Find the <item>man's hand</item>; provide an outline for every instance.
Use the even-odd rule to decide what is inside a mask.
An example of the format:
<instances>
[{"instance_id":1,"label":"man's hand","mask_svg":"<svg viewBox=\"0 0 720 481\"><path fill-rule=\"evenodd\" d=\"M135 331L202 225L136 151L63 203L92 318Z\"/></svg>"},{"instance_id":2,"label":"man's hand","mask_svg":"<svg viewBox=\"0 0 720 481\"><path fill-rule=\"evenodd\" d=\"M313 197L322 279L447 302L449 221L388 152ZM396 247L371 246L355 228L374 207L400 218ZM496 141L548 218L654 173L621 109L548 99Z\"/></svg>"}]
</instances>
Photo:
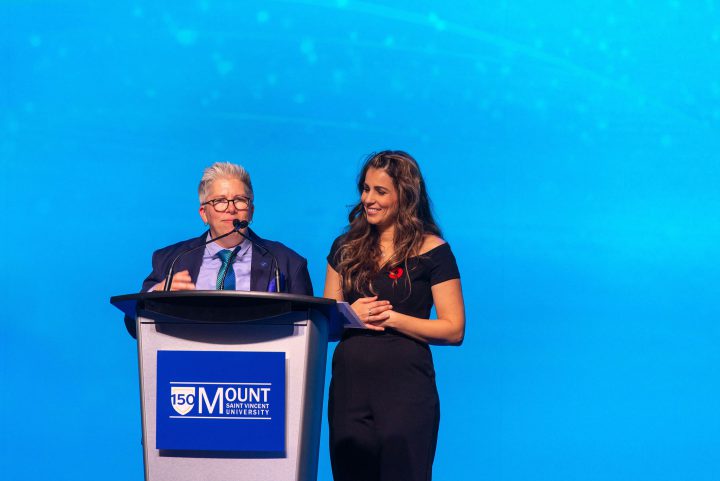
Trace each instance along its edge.
<instances>
[{"instance_id":1,"label":"man's hand","mask_svg":"<svg viewBox=\"0 0 720 481\"><path fill-rule=\"evenodd\" d=\"M193 283L188 270L184 270L174 274L170 291L189 290L193 290L196 288L194 283ZM153 286L150 290L151 292L158 291L163 291L166 281L165 279L159 283Z\"/></svg>"}]
</instances>

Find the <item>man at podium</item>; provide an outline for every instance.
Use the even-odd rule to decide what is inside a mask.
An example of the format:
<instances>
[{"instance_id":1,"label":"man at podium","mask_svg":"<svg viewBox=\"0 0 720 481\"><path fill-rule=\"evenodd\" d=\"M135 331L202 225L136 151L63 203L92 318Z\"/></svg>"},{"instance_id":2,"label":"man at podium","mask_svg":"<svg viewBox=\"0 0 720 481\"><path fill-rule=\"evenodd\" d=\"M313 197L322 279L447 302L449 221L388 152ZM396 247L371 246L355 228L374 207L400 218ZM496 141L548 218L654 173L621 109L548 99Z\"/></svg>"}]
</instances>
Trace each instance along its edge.
<instances>
[{"instance_id":1,"label":"man at podium","mask_svg":"<svg viewBox=\"0 0 720 481\"><path fill-rule=\"evenodd\" d=\"M173 290L231 290L277 292L312 295L313 291L306 259L281 243L260 238L247 226L252 220L254 212L254 196L249 174L242 166L230 163L215 163L205 170L199 185L200 217L210 229L197 238L186 240L155 251L152 258L152 273L143 281L142 292L168 289ZM167 284L167 276L174 261L172 280Z\"/></svg>"}]
</instances>

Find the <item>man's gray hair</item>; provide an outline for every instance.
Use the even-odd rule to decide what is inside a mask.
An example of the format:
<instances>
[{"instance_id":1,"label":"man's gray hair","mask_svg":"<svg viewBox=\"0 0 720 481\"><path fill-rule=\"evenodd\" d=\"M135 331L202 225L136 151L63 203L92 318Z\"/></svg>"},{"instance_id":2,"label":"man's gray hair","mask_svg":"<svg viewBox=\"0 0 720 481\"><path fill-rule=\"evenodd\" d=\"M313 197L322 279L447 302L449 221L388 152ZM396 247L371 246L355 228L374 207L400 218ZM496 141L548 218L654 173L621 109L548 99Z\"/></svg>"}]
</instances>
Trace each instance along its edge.
<instances>
[{"instance_id":1,"label":"man's gray hair","mask_svg":"<svg viewBox=\"0 0 720 481\"><path fill-rule=\"evenodd\" d=\"M242 182L246 187L247 193L251 200L254 198L253 190L249 173L243 167L239 165L227 162L217 162L205 169L201 180L198 189L199 198L201 203L205 202L206 197L210 186L214 181L220 178L235 178Z\"/></svg>"}]
</instances>

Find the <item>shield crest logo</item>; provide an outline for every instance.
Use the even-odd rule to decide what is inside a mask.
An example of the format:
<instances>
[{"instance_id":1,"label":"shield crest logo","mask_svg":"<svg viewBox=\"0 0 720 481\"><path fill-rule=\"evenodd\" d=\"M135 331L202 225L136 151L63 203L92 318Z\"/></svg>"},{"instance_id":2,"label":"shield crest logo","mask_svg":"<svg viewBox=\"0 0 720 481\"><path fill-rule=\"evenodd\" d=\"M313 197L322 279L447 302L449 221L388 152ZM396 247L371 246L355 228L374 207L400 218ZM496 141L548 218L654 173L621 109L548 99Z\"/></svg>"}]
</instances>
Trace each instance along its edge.
<instances>
[{"instance_id":1,"label":"shield crest logo","mask_svg":"<svg viewBox=\"0 0 720 481\"><path fill-rule=\"evenodd\" d=\"M172 406L177 413L181 415L185 415L191 411L194 406L195 398L195 387L181 387L171 386L171 400Z\"/></svg>"}]
</instances>

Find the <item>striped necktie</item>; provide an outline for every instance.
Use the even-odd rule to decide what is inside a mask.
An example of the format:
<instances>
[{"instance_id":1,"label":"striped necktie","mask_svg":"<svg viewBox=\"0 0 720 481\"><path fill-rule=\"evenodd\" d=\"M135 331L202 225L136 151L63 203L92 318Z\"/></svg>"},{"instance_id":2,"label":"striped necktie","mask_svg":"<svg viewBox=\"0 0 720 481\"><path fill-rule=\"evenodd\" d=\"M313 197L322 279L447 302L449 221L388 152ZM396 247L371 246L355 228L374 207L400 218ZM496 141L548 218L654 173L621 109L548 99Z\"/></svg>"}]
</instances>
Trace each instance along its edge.
<instances>
[{"instance_id":1,"label":"striped necktie","mask_svg":"<svg viewBox=\"0 0 720 481\"><path fill-rule=\"evenodd\" d=\"M222 265L218 273L216 284L216 290L235 290L236 279L232 265L236 257L239 247L234 250L227 249L219 251L217 255L222 260ZM223 285L223 276L225 280Z\"/></svg>"}]
</instances>

